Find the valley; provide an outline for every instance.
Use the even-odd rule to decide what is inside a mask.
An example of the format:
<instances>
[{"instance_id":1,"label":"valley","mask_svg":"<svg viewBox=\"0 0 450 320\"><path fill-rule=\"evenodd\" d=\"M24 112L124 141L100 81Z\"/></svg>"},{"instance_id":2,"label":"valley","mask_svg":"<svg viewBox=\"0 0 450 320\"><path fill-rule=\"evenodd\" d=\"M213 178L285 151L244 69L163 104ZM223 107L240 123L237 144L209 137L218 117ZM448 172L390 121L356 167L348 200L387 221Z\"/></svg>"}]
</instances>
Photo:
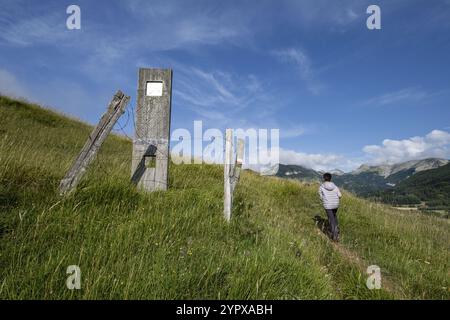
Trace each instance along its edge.
<instances>
[{"instance_id":1,"label":"valley","mask_svg":"<svg viewBox=\"0 0 450 320\"><path fill-rule=\"evenodd\" d=\"M450 161L445 159L430 158L420 160L410 161L393 165L372 166L364 165L351 173L343 173L334 171L333 180L338 186L355 194L373 200L383 202L402 209L418 210L422 212L431 213L447 217L450 210ZM322 172L294 165L281 165L277 176L284 178L295 179L303 181L317 182L321 181Z\"/></svg>"}]
</instances>

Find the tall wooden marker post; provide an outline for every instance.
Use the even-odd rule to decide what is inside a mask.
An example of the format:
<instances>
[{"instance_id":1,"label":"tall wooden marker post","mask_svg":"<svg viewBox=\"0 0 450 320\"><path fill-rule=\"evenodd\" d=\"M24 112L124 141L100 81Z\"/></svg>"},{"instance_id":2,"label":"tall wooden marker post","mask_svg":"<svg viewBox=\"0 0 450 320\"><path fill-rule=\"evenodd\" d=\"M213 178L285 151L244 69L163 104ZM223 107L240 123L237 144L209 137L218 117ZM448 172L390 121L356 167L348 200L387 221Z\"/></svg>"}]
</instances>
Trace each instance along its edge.
<instances>
[{"instance_id":1,"label":"tall wooden marker post","mask_svg":"<svg viewBox=\"0 0 450 320\"><path fill-rule=\"evenodd\" d=\"M160 190L167 190L168 182L169 150L171 108L172 78L172 69L156 69L140 68L139 73L136 118L135 137L133 143L132 166L132 180L138 187L150 192Z\"/></svg>"},{"instance_id":2,"label":"tall wooden marker post","mask_svg":"<svg viewBox=\"0 0 450 320\"><path fill-rule=\"evenodd\" d=\"M241 169L242 167L244 155L244 139L238 139L237 147L234 154L233 142L234 140L232 129L226 129L225 153L224 174L224 216L227 221L231 220L232 211L233 203L233 194L237 184L239 182Z\"/></svg>"}]
</instances>

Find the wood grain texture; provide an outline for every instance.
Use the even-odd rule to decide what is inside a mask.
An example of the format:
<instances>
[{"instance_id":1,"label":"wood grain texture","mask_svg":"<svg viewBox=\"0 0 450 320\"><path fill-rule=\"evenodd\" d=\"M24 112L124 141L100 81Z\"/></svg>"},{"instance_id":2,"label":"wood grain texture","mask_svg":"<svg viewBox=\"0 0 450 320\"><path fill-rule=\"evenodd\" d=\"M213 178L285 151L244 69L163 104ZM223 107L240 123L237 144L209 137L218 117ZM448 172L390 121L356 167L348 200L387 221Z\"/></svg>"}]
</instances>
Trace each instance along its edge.
<instances>
[{"instance_id":1,"label":"wood grain texture","mask_svg":"<svg viewBox=\"0 0 450 320\"><path fill-rule=\"evenodd\" d=\"M227 129L226 132L225 158L224 169L224 216L227 221L231 221L231 215L233 198L232 185L232 173L233 167L232 163L233 155L233 129Z\"/></svg>"},{"instance_id":2,"label":"wood grain texture","mask_svg":"<svg viewBox=\"0 0 450 320\"><path fill-rule=\"evenodd\" d=\"M131 179L139 188L150 192L160 190L167 190L168 186L169 150L171 107L172 79L172 69L153 69L141 68L139 70L138 91L135 136L133 143L132 165L131 172ZM148 82L162 82L163 87L161 96L147 96L146 91ZM154 167L149 167L146 163L155 163ZM154 161L147 159L152 157Z\"/></svg>"},{"instance_id":3,"label":"wood grain texture","mask_svg":"<svg viewBox=\"0 0 450 320\"><path fill-rule=\"evenodd\" d=\"M232 191L234 194L234 191L240 179L240 175L242 168L243 161L244 155L244 143L245 143L243 139L238 139L237 143L236 154L236 161L234 165L231 183L232 183Z\"/></svg>"},{"instance_id":4,"label":"wood grain texture","mask_svg":"<svg viewBox=\"0 0 450 320\"><path fill-rule=\"evenodd\" d=\"M98 124L93 130L77 158L70 169L62 180L59 187L59 193L62 195L69 193L76 188L86 171L88 166L95 158L100 148L113 128L117 121L124 112L127 105L131 97L125 95L119 90L113 97L105 114L101 118Z\"/></svg>"}]
</instances>

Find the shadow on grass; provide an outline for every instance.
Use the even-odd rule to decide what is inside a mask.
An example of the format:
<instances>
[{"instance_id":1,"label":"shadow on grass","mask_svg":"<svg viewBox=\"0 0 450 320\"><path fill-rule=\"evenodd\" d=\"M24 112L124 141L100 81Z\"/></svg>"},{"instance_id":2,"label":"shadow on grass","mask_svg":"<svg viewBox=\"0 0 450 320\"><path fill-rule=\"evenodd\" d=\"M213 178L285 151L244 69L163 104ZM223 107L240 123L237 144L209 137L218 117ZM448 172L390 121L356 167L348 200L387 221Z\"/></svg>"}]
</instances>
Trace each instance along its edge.
<instances>
[{"instance_id":1,"label":"shadow on grass","mask_svg":"<svg viewBox=\"0 0 450 320\"><path fill-rule=\"evenodd\" d=\"M328 219L326 219L319 215L315 215L313 219L316 225L321 231L323 233L330 239L332 239L331 227L330 226Z\"/></svg>"}]
</instances>

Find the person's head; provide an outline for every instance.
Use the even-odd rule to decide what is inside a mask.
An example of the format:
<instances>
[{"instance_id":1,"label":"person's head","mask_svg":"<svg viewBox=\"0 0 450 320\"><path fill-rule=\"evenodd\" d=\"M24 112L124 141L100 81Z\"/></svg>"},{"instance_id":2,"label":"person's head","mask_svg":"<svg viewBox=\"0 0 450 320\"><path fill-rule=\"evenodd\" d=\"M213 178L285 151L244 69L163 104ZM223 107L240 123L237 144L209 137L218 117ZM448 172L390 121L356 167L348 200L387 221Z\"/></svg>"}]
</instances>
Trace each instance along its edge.
<instances>
[{"instance_id":1,"label":"person's head","mask_svg":"<svg viewBox=\"0 0 450 320\"><path fill-rule=\"evenodd\" d=\"M323 176L324 181L326 182L330 182L332 178L332 175L329 173L325 173Z\"/></svg>"}]
</instances>

